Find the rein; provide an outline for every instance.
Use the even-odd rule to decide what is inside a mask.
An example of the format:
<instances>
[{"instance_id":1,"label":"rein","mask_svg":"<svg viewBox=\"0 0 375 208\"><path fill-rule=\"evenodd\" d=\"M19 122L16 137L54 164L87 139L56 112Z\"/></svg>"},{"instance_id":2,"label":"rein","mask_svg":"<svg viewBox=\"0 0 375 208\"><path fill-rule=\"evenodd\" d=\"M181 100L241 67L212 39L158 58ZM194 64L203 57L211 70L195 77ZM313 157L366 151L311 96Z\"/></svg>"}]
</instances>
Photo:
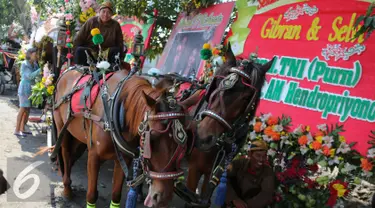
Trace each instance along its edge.
<instances>
[{"instance_id":1,"label":"rein","mask_svg":"<svg viewBox=\"0 0 375 208\"><path fill-rule=\"evenodd\" d=\"M206 109L201 112L198 117L203 118L203 116L207 116L215 120L221 124L227 131L217 138L215 137L211 143L206 147L199 147L197 148L203 151L207 151L217 144L218 139L220 143L223 141L229 144L232 143L236 133L246 125L245 122L249 112L255 107L255 103L256 97L259 91L252 85L254 84L250 75L238 68L232 67L229 71L231 72L228 76L224 77L222 81L220 82L219 87L212 92L209 98L208 104ZM223 99L224 92L233 88L240 79L242 84L247 87L252 89L255 91L248 104L243 114L231 124L221 116L226 113L225 105ZM214 111L209 109L212 105L213 99L219 94L219 102L221 110L221 113L217 113Z\"/></svg>"}]
</instances>

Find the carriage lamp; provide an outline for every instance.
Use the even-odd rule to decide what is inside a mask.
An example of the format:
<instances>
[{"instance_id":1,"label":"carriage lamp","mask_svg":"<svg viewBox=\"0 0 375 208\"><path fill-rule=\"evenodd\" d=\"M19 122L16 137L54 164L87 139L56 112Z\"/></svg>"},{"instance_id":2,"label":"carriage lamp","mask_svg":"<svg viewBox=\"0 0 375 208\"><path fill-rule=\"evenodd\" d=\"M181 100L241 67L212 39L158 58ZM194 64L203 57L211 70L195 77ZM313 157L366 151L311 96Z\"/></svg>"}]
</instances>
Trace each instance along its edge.
<instances>
[{"instance_id":1,"label":"carriage lamp","mask_svg":"<svg viewBox=\"0 0 375 208\"><path fill-rule=\"evenodd\" d=\"M135 37L133 48L133 52L132 54L136 59L140 57L141 56L143 56L143 48L144 50L143 35L142 37L141 32L138 32L138 33Z\"/></svg>"},{"instance_id":2,"label":"carriage lamp","mask_svg":"<svg viewBox=\"0 0 375 208\"><path fill-rule=\"evenodd\" d=\"M133 50L132 54L135 60L135 69L133 70L137 70L140 75L142 73L141 66L141 62L140 57L144 55L143 53L144 45L143 40L143 36L141 35L141 31L139 31L137 35L135 37L134 41Z\"/></svg>"}]
</instances>

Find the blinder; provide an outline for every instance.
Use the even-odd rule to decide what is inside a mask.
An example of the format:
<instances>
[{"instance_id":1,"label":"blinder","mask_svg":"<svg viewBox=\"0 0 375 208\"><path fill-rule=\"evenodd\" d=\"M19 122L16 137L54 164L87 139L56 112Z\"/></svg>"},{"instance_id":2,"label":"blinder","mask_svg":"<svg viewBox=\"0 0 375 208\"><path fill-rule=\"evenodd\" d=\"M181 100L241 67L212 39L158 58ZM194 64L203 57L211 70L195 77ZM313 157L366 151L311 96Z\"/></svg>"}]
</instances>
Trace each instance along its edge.
<instances>
[{"instance_id":1,"label":"blinder","mask_svg":"<svg viewBox=\"0 0 375 208\"><path fill-rule=\"evenodd\" d=\"M141 137L140 142L141 156L145 159L151 159L152 155L151 140L151 135L153 131L163 134L168 132L172 127L172 135L175 141L178 145L172 157L166 166L161 172L156 172L149 170L148 166L149 162L142 160L143 164L144 172L152 179L167 180L172 179L176 179L184 173L180 168L180 163L186 152L187 148L187 135L182 124L179 119L186 117L185 113L174 113L172 112L158 113L155 115L151 115L147 111L143 120L138 127L138 131ZM150 128L149 121L167 121L167 125L166 129L162 130L158 130ZM178 170L174 172L163 172L166 170L175 162ZM169 108L177 108L177 102L175 103L169 98Z\"/></svg>"}]
</instances>

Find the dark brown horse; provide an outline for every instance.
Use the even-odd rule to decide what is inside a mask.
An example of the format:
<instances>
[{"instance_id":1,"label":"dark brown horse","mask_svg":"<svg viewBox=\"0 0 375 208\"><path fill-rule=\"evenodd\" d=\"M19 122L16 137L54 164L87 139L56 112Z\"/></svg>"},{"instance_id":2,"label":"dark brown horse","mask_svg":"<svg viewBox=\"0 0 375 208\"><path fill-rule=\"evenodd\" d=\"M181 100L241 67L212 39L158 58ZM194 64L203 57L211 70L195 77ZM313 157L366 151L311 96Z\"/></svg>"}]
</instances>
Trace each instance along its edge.
<instances>
[{"instance_id":1,"label":"dark brown horse","mask_svg":"<svg viewBox=\"0 0 375 208\"><path fill-rule=\"evenodd\" d=\"M221 146L216 144L221 140L228 140L221 143L227 145L235 141L240 148L246 140L247 132L246 126L255 114L260 98L261 90L265 80L266 73L272 66L274 59L264 65L259 64L248 60L237 61L229 45L228 50L226 54L227 62L215 73L215 77L202 99L202 90L198 90L191 96L180 103L187 109L190 109L189 113L193 115L199 106L201 119L196 122L195 128L191 130L195 133L195 146L200 148L194 148L191 154L188 158L189 164L189 169L187 181L187 186L192 192L196 191L201 176L204 175L204 180L201 193L206 194L207 189L215 159ZM168 80L162 80L159 86L164 86L168 85ZM204 102L203 106L197 105L201 102Z\"/></svg>"},{"instance_id":2,"label":"dark brown horse","mask_svg":"<svg viewBox=\"0 0 375 208\"><path fill-rule=\"evenodd\" d=\"M130 148L136 149L140 143L140 131L142 136L141 144L143 151L142 155L144 168L149 177L153 179L149 193L153 206L162 207L167 205L173 195L173 180L180 176L182 171L178 169L181 155L186 147L186 140L181 146L177 141L175 135L180 135L181 126L185 123L185 115L183 109L174 102L171 98L166 96L166 90L154 89L147 80L133 75L120 89L118 98L125 113L118 115L124 120L121 135ZM122 188L125 176L115 152L114 145L111 138L110 132L106 131L99 125L92 125L92 133L88 128L83 128L84 123L86 127L90 126L90 120L77 115L71 121L62 139L61 150L64 190L63 194L67 197L72 197L71 181L70 177L72 165L87 147L88 151L88 161L87 168L88 178L87 201L88 207L95 207L95 203L98 197L97 186L98 175L101 161L114 160L115 164L113 175L112 203L120 203ZM71 92L76 80L82 75L79 71L71 70L62 75L57 83L55 95L55 102L59 102L62 97ZM56 108L53 113L54 119L57 129L57 134L61 133L63 127L68 121L70 102L65 102ZM128 74L123 69L114 73L107 81L109 95L114 94L119 82ZM92 106L91 114L103 119L104 111L102 99L98 98ZM128 166L131 164L132 158L124 154L124 159ZM175 150L182 147L177 156ZM141 122L145 128L141 131Z\"/></svg>"}]
</instances>

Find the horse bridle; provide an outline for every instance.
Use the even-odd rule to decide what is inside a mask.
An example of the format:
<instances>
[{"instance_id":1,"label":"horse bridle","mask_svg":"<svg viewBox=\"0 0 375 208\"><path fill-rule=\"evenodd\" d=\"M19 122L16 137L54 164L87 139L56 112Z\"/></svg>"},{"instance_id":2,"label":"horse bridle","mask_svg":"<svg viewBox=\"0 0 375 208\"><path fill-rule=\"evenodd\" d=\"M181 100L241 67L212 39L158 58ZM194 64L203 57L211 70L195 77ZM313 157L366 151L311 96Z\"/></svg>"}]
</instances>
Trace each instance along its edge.
<instances>
[{"instance_id":1,"label":"horse bridle","mask_svg":"<svg viewBox=\"0 0 375 208\"><path fill-rule=\"evenodd\" d=\"M245 117L247 117L250 111L255 108L255 104L256 98L258 91L254 86L255 82L255 78L257 70L253 70L252 77L243 70L243 66L239 67L233 67L229 70L230 74L223 78L223 79L220 83L218 88L213 91L209 96L208 104L206 109L201 112L198 116L200 120L205 116L207 116L215 120L221 124L226 130L219 138L225 140L229 143L233 142L235 132L238 128L240 122L240 126L247 125L243 123ZM219 93L219 101L222 115L225 115L225 108L223 98L224 91L228 90L234 87L239 80L242 79L242 83L246 86L256 91L251 98L243 114L232 124L225 120L220 114L213 111L214 110L209 110L213 99ZM217 138L216 137L214 141L209 146L210 149L216 142ZM252 65L256 68L258 66ZM249 83L245 83L246 80ZM208 89L207 93L210 91Z\"/></svg>"},{"instance_id":2,"label":"horse bridle","mask_svg":"<svg viewBox=\"0 0 375 208\"><path fill-rule=\"evenodd\" d=\"M184 171L180 168L180 164L187 150L187 140L188 138L183 126L179 119L187 117L185 113L180 113L168 112L158 113L152 116L148 111L143 120L139 126L138 130L141 137L140 143L141 157L144 172L148 177L152 179L165 180L176 179L184 174ZM155 131L161 134L167 133L172 130L174 140L178 145L173 155L166 166L159 172L151 171L149 165L149 160L152 156L151 143L151 132ZM167 127L163 130L158 130L150 128L149 121L168 121ZM166 170L170 168L175 162L177 170L172 172L166 172Z\"/></svg>"}]
</instances>

